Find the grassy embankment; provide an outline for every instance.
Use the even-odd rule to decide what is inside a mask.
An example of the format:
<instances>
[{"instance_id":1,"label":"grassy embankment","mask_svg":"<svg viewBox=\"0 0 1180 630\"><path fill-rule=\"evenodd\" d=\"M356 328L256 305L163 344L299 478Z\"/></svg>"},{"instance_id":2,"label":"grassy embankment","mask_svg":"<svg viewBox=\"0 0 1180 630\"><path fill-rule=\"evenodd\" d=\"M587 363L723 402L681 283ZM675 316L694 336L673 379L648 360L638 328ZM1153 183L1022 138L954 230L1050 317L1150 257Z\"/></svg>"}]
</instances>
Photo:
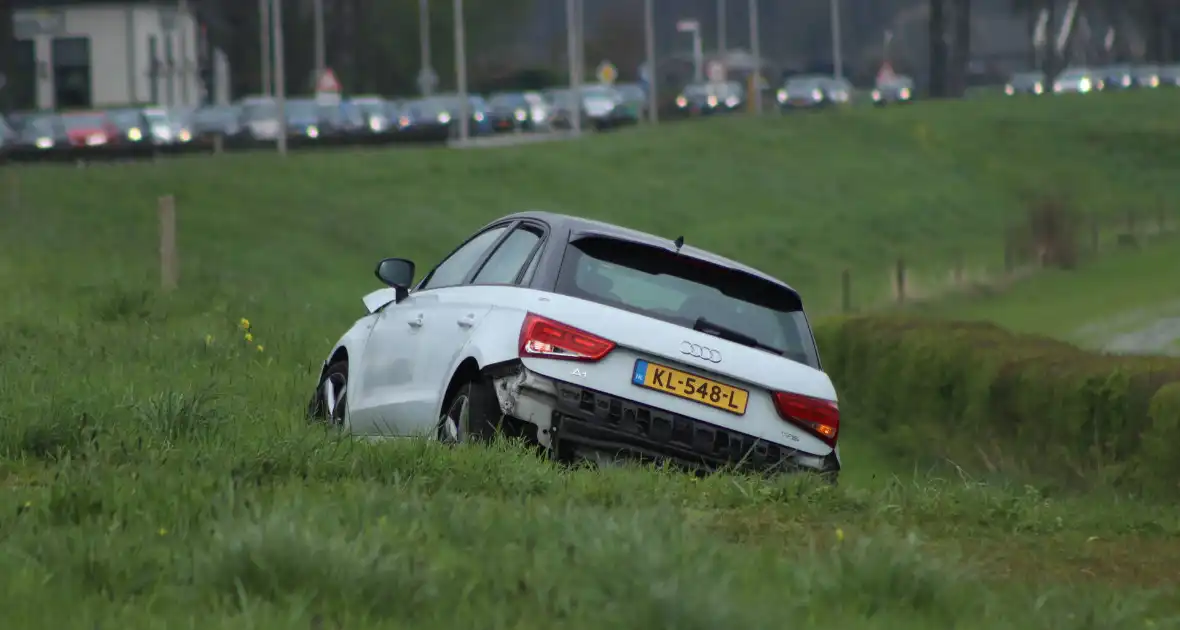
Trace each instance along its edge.
<instances>
[{"instance_id":1,"label":"grassy embankment","mask_svg":"<svg viewBox=\"0 0 1180 630\"><path fill-rule=\"evenodd\" d=\"M1002 229L1023 212L1020 200L1027 187L1069 187L1091 212L1117 212L1130 197L1152 202L1176 186L1172 173L1147 161L1140 138L1172 112L1174 101L1115 97L1031 103L980 102L774 121L724 121L596 138L583 143L490 151L334 154L277 159L256 155L91 169L22 168L20 206L0 213L0 350L5 358L0 376L0 625L7 627L320 627L484 628L719 627L947 628L1134 628L1175 626L1180 515L1173 506L931 475L884 458L850 415L844 441L849 469L839 490L722 476L696 481L677 475L631 470L562 472L512 451L337 443L305 425L301 415L314 369L334 337L357 315L377 257L407 255L429 264L485 220L526 206L581 213L688 239L792 279L820 309L835 305L839 268L853 267L862 304L887 291L888 265L899 253L937 268L962 250L974 261L1000 266ZM181 291L167 297L156 293L154 201L161 194L175 194L180 212ZM236 327L243 316L253 322L253 344Z\"/></svg>"}]
</instances>

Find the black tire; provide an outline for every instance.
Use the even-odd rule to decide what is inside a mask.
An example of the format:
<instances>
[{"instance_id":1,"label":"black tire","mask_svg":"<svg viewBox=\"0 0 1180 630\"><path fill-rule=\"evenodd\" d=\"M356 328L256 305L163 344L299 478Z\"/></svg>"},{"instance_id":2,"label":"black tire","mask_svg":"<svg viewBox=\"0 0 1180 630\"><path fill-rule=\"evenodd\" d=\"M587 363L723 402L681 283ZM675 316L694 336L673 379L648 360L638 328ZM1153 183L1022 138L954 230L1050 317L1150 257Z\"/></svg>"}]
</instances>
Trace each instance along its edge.
<instances>
[{"instance_id":1,"label":"black tire","mask_svg":"<svg viewBox=\"0 0 1180 630\"><path fill-rule=\"evenodd\" d=\"M440 441L456 444L491 440L500 432L503 415L499 407L499 401L491 385L480 378L463 384L444 405L437 430L437 436ZM467 406L465 414L462 407L465 402ZM448 419L454 424L449 426Z\"/></svg>"},{"instance_id":2,"label":"black tire","mask_svg":"<svg viewBox=\"0 0 1180 630\"><path fill-rule=\"evenodd\" d=\"M342 427L344 423L345 414L347 407L347 388L349 371L347 359L331 364L325 371L312 394L308 409L310 421L323 423L329 426ZM341 392L329 417L324 395L326 382L330 380L334 383L336 390Z\"/></svg>"}]
</instances>

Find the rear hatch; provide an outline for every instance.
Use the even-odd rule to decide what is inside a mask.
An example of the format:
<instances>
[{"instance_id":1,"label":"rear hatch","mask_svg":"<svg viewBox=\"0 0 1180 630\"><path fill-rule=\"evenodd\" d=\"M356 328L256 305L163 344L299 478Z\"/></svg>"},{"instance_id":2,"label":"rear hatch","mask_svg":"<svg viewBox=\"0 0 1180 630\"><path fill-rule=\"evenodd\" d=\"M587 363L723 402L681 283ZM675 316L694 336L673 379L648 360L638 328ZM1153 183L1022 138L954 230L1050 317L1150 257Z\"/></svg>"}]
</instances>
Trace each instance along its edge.
<instances>
[{"instance_id":1,"label":"rear hatch","mask_svg":"<svg viewBox=\"0 0 1180 630\"><path fill-rule=\"evenodd\" d=\"M798 294L784 285L685 252L606 236L583 236L569 245L560 269L555 296L538 314L614 344L611 350L592 364L571 372L569 362L542 358L525 360L529 368L553 378L819 455L831 453L839 419L826 428L814 425L818 416L838 418L832 381L821 371L816 346Z\"/></svg>"}]
</instances>

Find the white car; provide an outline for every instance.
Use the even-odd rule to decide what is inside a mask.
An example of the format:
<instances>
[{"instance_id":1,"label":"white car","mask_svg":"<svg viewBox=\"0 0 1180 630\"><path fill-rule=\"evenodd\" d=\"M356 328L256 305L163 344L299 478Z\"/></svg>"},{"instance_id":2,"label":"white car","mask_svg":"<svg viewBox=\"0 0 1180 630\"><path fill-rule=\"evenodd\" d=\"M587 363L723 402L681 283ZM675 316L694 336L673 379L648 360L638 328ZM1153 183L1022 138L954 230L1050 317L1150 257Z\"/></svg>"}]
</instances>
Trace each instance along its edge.
<instances>
[{"instance_id":1,"label":"white car","mask_svg":"<svg viewBox=\"0 0 1180 630\"><path fill-rule=\"evenodd\" d=\"M683 243L595 221L541 212L527 212L504 217L480 229L414 285L415 263L391 257L378 263L375 275L388 286L363 297L368 312L338 342L325 361L309 406L309 415L359 437L425 437L454 443L489 438L497 431L534 441L559 460L658 459L709 471L728 465L764 471L816 471L834 480L841 466L837 446L839 415L835 388L821 368L816 345L798 293L786 284L756 270Z\"/></svg>"}]
</instances>

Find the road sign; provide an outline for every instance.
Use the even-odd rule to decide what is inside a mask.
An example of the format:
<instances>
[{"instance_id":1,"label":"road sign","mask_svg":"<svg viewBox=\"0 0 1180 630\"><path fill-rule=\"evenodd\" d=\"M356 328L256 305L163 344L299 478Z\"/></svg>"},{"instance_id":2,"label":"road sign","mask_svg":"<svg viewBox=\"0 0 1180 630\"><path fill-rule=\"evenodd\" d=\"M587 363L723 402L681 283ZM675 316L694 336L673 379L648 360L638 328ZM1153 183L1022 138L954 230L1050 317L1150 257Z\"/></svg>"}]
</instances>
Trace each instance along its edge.
<instances>
[{"instance_id":1,"label":"road sign","mask_svg":"<svg viewBox=\"0 0 1180 630\"><path fill-rule=\"evenodd\" d=\"M693 32L699 30L699 22L694 19L682 19L677 22L677 31L682 32Z\"/></svg>"},{"instance_id":2,"label":"road sign","mask_svg":"<svg viewBox=\"0 0 1180 630\"><path fill-rule=\"evenodd\" d=\"M886 60L881 66L877 75L876 80L878 84L885 83L893 80L896 76L890 63Z\"/></svg>"},{"instance_id":3,"label":"road sign","mask_svg":"<svg viewBox=\"0 0 1180 630\"><path fill-rule=\"evenodd\" d=\"M617 69L613 64L608 61L604 60L598 66L596 70L596 75L599 81L604 84L609 85L613 84L616 80L618 75Z\"/></svg>"},{"instance_id":4,"label":"road sign","mask_svg":"<svg viewBox=\"0 0 1180 630\"><path fill-rule=\"evenodd\" d=\"M716 60L706 63L706 75L709 81L715 83L720 83L726 81L727 71L726 67L723 62Z\"/></svg>"},{"instance_id":5,"label":"road sign","mask_svg":"<svg viewBox=\"0 0 1180 630\"><path fill-rule=\"evenodd\" d=\"M325 68L316 80L315 87L315 96L317 101L330 103L339 101L341 90L340 84L335 74L330 68Z\"/></svg>"},{"instance_id":6,"label":"road sign","mask_svg":"<svg viewBox=\"0 0 1180 630\"><path fill-rule=\"evenodd\" d=\"M429 94L433 92L437 86L439 78L433 69L429 67L423 67L418 74L417 83L419 89L422 94Z\"/></svg>"}]
</instances>

